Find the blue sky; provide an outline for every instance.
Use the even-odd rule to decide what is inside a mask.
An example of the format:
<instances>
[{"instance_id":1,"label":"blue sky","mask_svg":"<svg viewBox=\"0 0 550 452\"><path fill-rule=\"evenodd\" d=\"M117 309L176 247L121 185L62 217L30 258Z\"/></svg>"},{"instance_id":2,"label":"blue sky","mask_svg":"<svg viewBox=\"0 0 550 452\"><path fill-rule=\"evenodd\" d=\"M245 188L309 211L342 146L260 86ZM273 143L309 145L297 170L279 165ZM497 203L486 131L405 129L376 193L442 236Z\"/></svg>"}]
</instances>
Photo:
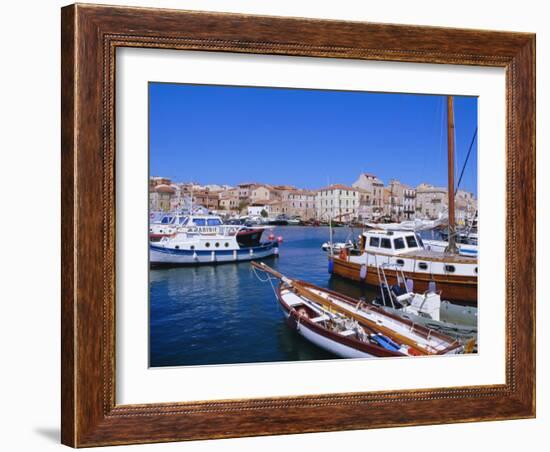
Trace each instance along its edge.
<instances>
[{"instance_id":1,"label":"blue sky","mask_svg":"<svg viewBox=\"0 0 550 452\"><path fill-rule=\"evenodd\" d=\"M294 185L303 188L316 189L331 183L352 184L361 172L374 173L387 184L392 177L413 186L425 182L441 185L447 185L446 98L442 96L317 90L262 88L149 83L150 123L150 176L165 176L177 181L195 181L204 184L214 183L235 185L242 182L257 182ZM456 172L460 172L477 125L477 98L455 96ZM477 193L477 138L460 187Z\"/></svg>"}]
</instances>

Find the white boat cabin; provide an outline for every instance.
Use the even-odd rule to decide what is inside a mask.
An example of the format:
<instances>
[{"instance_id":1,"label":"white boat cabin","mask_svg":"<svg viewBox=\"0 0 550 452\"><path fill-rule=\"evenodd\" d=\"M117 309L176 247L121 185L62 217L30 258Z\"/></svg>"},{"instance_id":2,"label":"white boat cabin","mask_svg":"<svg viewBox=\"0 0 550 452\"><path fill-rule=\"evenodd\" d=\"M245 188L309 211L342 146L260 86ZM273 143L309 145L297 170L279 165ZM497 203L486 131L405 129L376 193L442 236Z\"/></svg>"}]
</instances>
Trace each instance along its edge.
<instances>
[{"instance_id":1,"label":"white boat cabin","mask_svg":"<svg viewBox=\"0 0 550 452\"><path fill-rule=\"evenodd\" d=\"M381 265L395 264L404 271L418 274L437 275L448 275L477 277L478 271L476 258L437 252L426 249L420 236L412 231L399 231L369 230L362 233L358 253L352 251L346 256L346 260L359 265L376 268Z\"/></svg>"},{"instance_id":2,"label":"white boat cabin","mask_svg":"<svg viewBox=\"0 0 550 452\"><path fill-rule=\"evenodd\" d=\"M424 245L419 235L411 231L397 231L375 230L364 231L361 237L361 249L370 252L382 253L392 255L398 255L409 252L424 249Z\"/></svg>"}]
</instances>

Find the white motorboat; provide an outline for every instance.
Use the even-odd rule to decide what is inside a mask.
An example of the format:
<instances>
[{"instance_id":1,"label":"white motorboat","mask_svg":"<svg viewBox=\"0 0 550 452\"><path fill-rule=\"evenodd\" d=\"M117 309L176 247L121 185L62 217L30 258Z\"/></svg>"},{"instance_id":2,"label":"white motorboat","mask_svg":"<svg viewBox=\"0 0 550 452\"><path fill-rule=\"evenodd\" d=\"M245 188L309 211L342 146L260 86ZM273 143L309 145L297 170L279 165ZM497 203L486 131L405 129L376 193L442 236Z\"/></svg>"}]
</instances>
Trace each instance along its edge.
<instances>
[{"instance_id":1,"label":"white motorboat","mask_svg":"<svg viewBox=\"0 0 550 452\"><path fill-rule=\"evenodd\" d=\"M157 242L150 242L150 264L154 266L163 265L193 265L243 261L264 258L278 255L281 237L277 238L271 233L267 241L261 241L264 231L273 228L265 227L249 227L241 225L224 225L219 217L211 215L190 215L187 221L172 234L162 238Z\"/></svg>"},{"instance_id":2,"label":"white motorboat","mask_svg":"<svg viewBox=\"0 0 550 452\"><path fill-rule=\"evenodd\" d=\"M354 246L353 241L349 240L345 242L333 242L335 243L328 242L324 242L321 246L322 251L327 251L331 250L334 252L339 252L343 249L347 249L350 250L355 247Z\"/></svg>"},{"instance_id":3,"label":"white motorboat","mask_svg":"<svg viewBox=\"0 0 550 452\"><path fill-rule=\"evenodd\" d=\"M445 252L448 246L448 242L441 240L429 240L423 239L425 249L441 253ZM458 254L464 256L478 257L478 246L473 244L457 243Z\"/></svg>"}]
</instances>

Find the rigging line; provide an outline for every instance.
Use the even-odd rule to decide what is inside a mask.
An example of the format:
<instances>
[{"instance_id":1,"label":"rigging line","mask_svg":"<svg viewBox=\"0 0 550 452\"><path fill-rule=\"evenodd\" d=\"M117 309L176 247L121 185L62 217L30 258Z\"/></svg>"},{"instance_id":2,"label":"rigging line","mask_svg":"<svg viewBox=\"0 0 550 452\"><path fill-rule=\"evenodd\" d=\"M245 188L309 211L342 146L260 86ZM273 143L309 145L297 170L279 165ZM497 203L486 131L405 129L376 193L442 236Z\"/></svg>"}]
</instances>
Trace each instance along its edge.
<instances>
[{"instance_id":1,"label":"rigging line","mask_svg":"<svg viewBox=\"0 0 550 452\"><path fill-rule=\"evenodd\" d=\"M476 128L470 144L470 146L464 163L461 172L455 191L455 196L460 186L461 181L463 177L466 166L473 148L473 145L476 139L478 131L478 127L476 125Z\"/></svg>"}]
</instances>

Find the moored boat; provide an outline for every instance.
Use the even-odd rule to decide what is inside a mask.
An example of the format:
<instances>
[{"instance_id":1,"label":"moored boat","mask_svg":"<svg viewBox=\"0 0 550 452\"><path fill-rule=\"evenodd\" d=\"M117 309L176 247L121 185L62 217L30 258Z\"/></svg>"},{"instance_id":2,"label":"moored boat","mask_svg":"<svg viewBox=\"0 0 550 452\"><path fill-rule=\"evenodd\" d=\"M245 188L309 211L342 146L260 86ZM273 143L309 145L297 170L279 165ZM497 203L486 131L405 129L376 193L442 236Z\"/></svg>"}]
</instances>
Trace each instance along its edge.
<instances>
[{"instance_id":1,"label":"moored boat","mask_svg":"<svg viewBox=\"0 0 550 452\"><path fill-rule=\"evenodd\" d=\"M331 243L330 241L326 242L325 242L321 245L321 249L324 251L340 252L342 249L346 249L350 250L353 249L354 245L351 241L352 240L349 240L345 242L337 242Z\"/></svg>"},{"instance_id":2,"label":"moored boat","mask_svg":"<svg viewBox=\"0 0 550 452\"><path fill-rule=\"evenodd\" d=\"M163 237L159 242L150 242L150 262L151 266L170 265L194 265L244 261L269 257L278 255L281 238L275 238L271 233L267 241L262 241L262 236L267 227L251 227L236 225L225 225L221 224L216 226L198 226L182 228L169 237Z\"/></svg>"},{"instance_id":3,"label":"moored boat","mask_svg":"<svg viewBox=\"0 0 550 452\"><path fill-rule=\"evenodd\" d=\"M405 231L365 230L360 237L359 248L350 251L344 250L336 254L329 255L329 268L332 273L339 276L372 286L377 287L379 283L377 270L379 265L386 264L395 264L400 267L406 278L413 281L413 289L417 292L424 292L429 289L430 283L434 283L437 289L441 291L444 297L449 300L477 304L478 263L476 258L449 253L436 252L426 249L420 236L413 232ZM388 269L386 273L390 284L396 284L398 273L393 269Z\"/></svg>"},{"instance_id":4,"label":"moored boat","mask_svg":"<svg viewBox=\"0 0 550 452\"><path fill-rule=\"evenodd\" d=\"M426 249L440 253L444 253L448 246L448 241L438 240L428 240L424 239L423 241ZM478 253L478 246L474 244L457 243L458 254L464 256L477 257Z\"/></svg>"},{"instance_id":5,"label":"moored boat","mask_svg":"<svg viewBox=\"0 0 550 452\"><path fill-rule=\"evenodd\" d=\"M263 263L252 262L253 267L277 278L280 282L275 291L276 295L289 326L305 338L316 345L341 357L348 358L395 357L458 354L464 352L464 347L456 340L443 334L401 318L376 307L368 305L360 301L305 282L288 278Z\"/></svg>"}]
</instances>

